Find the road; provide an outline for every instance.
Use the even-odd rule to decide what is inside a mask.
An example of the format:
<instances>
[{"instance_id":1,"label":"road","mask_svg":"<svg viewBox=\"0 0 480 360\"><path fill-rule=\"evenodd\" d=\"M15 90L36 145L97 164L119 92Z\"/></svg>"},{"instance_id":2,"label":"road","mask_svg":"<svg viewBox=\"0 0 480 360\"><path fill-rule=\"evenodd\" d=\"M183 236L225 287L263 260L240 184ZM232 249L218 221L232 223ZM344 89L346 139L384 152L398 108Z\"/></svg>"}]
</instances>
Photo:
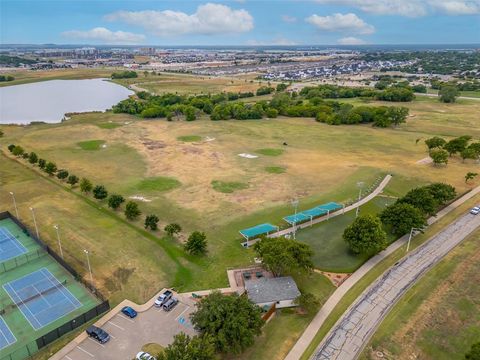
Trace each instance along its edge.
<instances>
[{"instance_id":1,"label":"road","mask_svg":"<svg viewBox=\"0 0 480 360\"><path fill-rule=\"evenodd\" d=\"M320 360L352 360L357 359L373 334L384 318L397 302L415 282L444 257L450 251L480 226L480 216L466 214L457 220L391 267L367 289L357 299L338 321L316 350L311 359Z\"/></svg>"}]
</instances>

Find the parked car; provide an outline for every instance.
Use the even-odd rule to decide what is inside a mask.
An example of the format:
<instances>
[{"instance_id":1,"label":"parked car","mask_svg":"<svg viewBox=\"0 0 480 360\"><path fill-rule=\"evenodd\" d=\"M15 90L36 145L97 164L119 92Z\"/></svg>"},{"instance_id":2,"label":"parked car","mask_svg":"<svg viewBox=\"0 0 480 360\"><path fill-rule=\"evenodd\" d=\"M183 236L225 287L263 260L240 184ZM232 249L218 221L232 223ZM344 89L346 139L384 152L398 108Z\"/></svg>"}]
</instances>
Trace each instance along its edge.
<instances>
[{"instance_id":1,"label":"parked car","mask_svg":"<svg viewBox=\"0 0 480 360\"><path fill-rule=\"evenodd\" d=\"M146 352L138 352L135 359L138 360L156 360L156 358L148 353Z\"/></svg>"},{"instance_id":2,"label":"parked car","mask_svg":"<svg viewBox=\"0 0 480 360\"><path fill-rule=\"evenodd\" d=\"M178 304L179 300L173 297L163 304L163 309L168 312L169 311L175 307Z\"/></svg>"},{"instance_id":3,"label":"parked car","mask_svg":"<svg viewBox=\"0 0 480 360\"><path fill-rule=\"evenodd\" d=\"M110 336L107 332L100 328L93 325L86 329L86 334L87 332L88 336L93 338L99 342L101 343L105 343L110 340Z\"/></svg>"},{"instance_id":4,"label":"parked car","mask_svg":"<svg viewBox=\"0 0 480 360\"><path fill-rule=\"evenodd\" d=\"M162 307L163 304L172 298L173 294L172 291L168 290L165 291L165 292L160 295L154 303L154 306L158 307Z\"/></svg>"},{"instance_id":5,"label":"parked car","mask_svg":"<svg viewBox=\"0 0 480 360\"><path fill-rule=\"evenodd\" d=\"M131 307L130 306L126 306L122 308L121 312L125 315L131 318L135 318L137 316L137 312Z\"/></svg>"},{"instance_id":6,"label":"parked car","mask_svg":"<svg viewBox=\"0 0 480 360\"><path fill-rule=\"evenodd\" d=\"M470 210L470 214L476 215L480 213L480 207L476 206Z\"/></svg>"}]
</instances>

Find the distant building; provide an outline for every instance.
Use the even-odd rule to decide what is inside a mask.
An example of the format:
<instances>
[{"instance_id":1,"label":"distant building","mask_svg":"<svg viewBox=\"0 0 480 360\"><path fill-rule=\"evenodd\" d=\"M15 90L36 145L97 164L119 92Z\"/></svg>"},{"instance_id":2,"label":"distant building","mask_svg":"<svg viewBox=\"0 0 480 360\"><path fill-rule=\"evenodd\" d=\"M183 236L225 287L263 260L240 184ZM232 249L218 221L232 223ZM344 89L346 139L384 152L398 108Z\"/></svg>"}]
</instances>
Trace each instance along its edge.
<instances>
[{"instance_id":1,"label":"distant building","mask_svg":"<svg viewBox=\"0 0 480 360\"><path fill-rule=\"evenodd\" d=\"M289 277L265 278L250 280L245 280L245 289L248 297L252 302L261 307L269 307L274 304L276 304L276 308L281 308L297 306L293 301L301 294L295 282L292 277L288 276Z\"/></svg>"}]
</instances>

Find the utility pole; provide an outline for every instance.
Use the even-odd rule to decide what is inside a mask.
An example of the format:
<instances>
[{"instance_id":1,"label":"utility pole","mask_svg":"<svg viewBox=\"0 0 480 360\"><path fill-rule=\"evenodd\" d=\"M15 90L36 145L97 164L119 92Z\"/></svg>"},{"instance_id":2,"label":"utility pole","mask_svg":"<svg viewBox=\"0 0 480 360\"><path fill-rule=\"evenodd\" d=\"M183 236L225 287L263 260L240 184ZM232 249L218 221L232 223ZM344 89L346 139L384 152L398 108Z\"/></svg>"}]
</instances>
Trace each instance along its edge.
<instances>
[{"instance_id":1,"label":"utility pole","mask_svg":"<svg viewBox=\"0 0 480 360\"><path fill-rule=\"evenodd\" d=\"M60 254L63 260L64 257L62 248L61 243L59 232L59 227L58 225L54 225L54 227L56 231L57 238L60 252Z\"/></svg>"},{"instance_id":2,"label":"utility pole","mask_svg":"<svg viewBox=\"0 0 480 360\"><path fill-rule=\"evenodd\" d=\"M299 202L300 201L296 198L294 198L291 202L291 203L294 208L295 214L294 219L293 234L293 238L296 239L297 223L297 210Z\"/></svg>"},{"instance_id":3,"label":"utility pole","mask_svg":"<svg viewBox=\"0 0 480 360\"><path fill-rule=\"evenodd\" d=\"M39 239L39 232L36 220L34 209L33 207L30 207L30 209L32 213L34 224L36 232L37 239Z\"/></svg>"},{"instance_id":4,"label":"utility pole","mask_svg":"<svg viewBox=\"0 0 480 360\"><path fill-rule=\"evenodd\" d=\"M90 263L89 258L89 253L85 248L84 250L85 255L86 253L87 261L88 269L90 277L90 281L93 286L93 277Z\"/></svg>"},{"instance_id":5,"label":"utility pole","mask_svg":"<svg viewBox=\"0 0 480 360\"><path fill-rule=\"evenodd\" d=\"M364 182L360 181L358 182L357 183L357 187L359 187L359 194L358 201L362 200L361 199L362 191L363 185L364 187ZM356 218L358 217L359 213L360 205L358 205L356 209Z\"/></svg>"},{"instance_id":6,"label":"utility pole","mask_svg":"<svg viewBox=\"0 0 480 360\"><path fill-rule=\"evenodd\" d=\"M15 197L13 192L10 192L10 194L12 197L15 210L17 219L19 219L19 215L17 206Z\"/></svg>"}]
</instances>

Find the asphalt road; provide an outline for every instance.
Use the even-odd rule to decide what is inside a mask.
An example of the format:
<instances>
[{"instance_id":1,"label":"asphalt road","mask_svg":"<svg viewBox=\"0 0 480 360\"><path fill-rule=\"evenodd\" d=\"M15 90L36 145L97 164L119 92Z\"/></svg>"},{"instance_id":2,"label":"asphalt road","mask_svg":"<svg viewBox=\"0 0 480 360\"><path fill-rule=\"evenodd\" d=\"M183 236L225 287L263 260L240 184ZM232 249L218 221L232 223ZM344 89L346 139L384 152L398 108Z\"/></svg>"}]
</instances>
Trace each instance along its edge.
<instances>
[{"instance_id":1,"label":"asphalt road","mask_svg":"<svg viewBox=\"0 0 480 360\"><path fill-rule=\"evenodd\" d=\"M311 359L320 360L349 360L357 359L373 334L384 318L397 302L415 282L444 257L451 250L480 226L480 215L466 214L457 220L391 267L375 282L363 292L360 296L342 316L320 344Z\"/></svg>"}]
</instances>

